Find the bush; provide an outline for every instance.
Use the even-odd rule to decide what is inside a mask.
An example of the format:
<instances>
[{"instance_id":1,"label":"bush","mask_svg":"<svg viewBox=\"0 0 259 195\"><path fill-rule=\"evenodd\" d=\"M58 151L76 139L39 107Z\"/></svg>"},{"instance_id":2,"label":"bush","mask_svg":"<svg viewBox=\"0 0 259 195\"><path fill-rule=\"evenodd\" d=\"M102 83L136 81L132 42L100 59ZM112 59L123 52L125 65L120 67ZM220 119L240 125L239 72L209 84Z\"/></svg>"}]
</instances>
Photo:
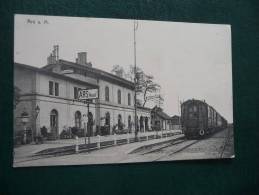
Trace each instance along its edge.
<instances>
[{"instance_id":1,"label":"bush","mask_svg":"<svg viewBox=\"0 0 259 195\"><path fill-rule=\"evenodd\" d=\"M60 135L61 140L62 139L66 139L71 138L71 135L69 131L67 130L63 130Z\"/></svg>"},{"instance_id":2,"label":"bush","mask_svg":"<svg viewBox=\"0 0 259 195\"><path fill-rule=\"evenodd\" d=\"M74 136L78 136L79 130L77 127L73 127L71 128L71 132Z\"/></svg>"},{"instance_id":3,"label":"bush","mask_svg":"<svg viewBox=\"0 0 259 195\"><path fill-rule=\"evenodd\" d=\"M84 129L80 128L78 128L77 136L80 137L84 137L85 136L84 133Z\"/></svg>"},{"instance_id":4,"label":"bush","mask_svg":"<svg viewBox=\"0 0 259 195\"><path fill-rule=\"evenodd\" d=\"M48 135L47 129L44 125L40 130L41 130L41 134L43 137L47 137Z\"/></svg>"}]
</instances>

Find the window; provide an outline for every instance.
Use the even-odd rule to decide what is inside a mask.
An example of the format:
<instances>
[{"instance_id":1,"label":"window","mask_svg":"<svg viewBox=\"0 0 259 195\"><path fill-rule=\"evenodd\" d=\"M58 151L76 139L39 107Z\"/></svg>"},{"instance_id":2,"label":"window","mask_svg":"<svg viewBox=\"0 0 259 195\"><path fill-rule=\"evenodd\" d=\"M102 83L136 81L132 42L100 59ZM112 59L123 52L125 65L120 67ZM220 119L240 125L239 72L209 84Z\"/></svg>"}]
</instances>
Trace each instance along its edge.
<instances>
[{"instance_id":1,"label":"window","mask_svg":"<svg viewBox=\"0 0 259 195\"><path fill-rule=\"evenodd\" d=\"M59 96L59 83L55 83L55 96Z\"/></svg>"},{"instance_id":2,"label":"window","mask_svg":"<svg viewBox=\"0 0 259 195\"><path fill-rule=\"evenodd\" d=\"M53 95L53 82L51 81L49 81L49 95Z\"/></svg>"},{"instance_id":3,"label":"window","mask_svg":"<svg viewBox=\"0 0 259 195\"><path fill-rule=\"evenodd\" d=\"M195 105L190 105L189 107L189 111L188 115L189 113L189 118L197 118L198 116L198 107Z\"/></svg>"},{"instance_id":4,"label":"window","mask_svg":"<svg viewBox=\"0 0 259 195\"><path fill-rule=\"evenodd\" d=\"M82 88L74 87L74 99L78 99L78 93L81 89Z\"/></svg>"},{"instance_id":5,"label":"window","mask_svg":"<svg viewBox=\"0 0 259 195\"><path fill-rule=\"evenodd\" d=\"M54 82L56 83L52 82L54 81L49 81L49 95L52 95L59 96L59 83Z\"/></svg>"},{"instance_id":6,"label":"window","mask_svg":"<svg viewBox=\"0 0 259 195\"><path fill-rule=\"evenodd\" d=\"M118 98L118 104L121 104L121 90L118 90L117 94Z\"/></svg>"},{"instance_id":7,"label":"window","mask_svg":"<svg viewBox=\"0 0 259 195\"><path fill-rule=\"evenodd\" d=\"M50 114L50 129L51 133L54 135L54 139L58 134L58 114L57 110L53 109Z\"/></svg>"},{"instance_id":8,"label":"window","mask_svg":"<svg viewBox=\"0 0 259 195\"><path fill-rule=\"evenodd\" d=\"M107 85L105 88L105 101L109 101L109 87Z\"/></svg>"},{"instance_id":9,"label":"window","mask_svg":"<svg viewBox=\"0 0 259 195\"><path fill-rule=\"evenodd\" d=\"M108 125L109 127L110 123L110 113L108 111L105 115L105 125Z\"/></svg>"},{"instance_id":10,"label":"window","mask_svg":"<svg viewBox=\"0 0 259 195\"><path fill-rule=\"evenodd\" d=\"M129 114L128 119L128 128L130 131L132 126L131 125L131 116Z\"/></svg>"},{"instance_id":11,"label":"window","mask_svg":"<svg viewBox=\"0 0 259 195\"><path fill-rule=\"evenodd\" d=\"M131 103L131 96L129 92L128 94L128 104L130 107Z\"/></svg>"},{"instance_id":12,"label":"window","mask_svg":"<svg viewBox=\"0 0 259 195\"><path fill-rule=\"evenodd\" d=\"M76 87L74 87L74 99L78 99L78 88Z\"/></svg>"},{"instance_id":13,"label":"window","mask_svg":"<svg viewBox=\"0 0 259 195\"><path fill-rule=\"evenodd\" d=\"M121 130L123 129L122 118L121 114L119 114L118 117L118 122L117 126L118 124L118 129Z\"/></svg>"}]
</instances>

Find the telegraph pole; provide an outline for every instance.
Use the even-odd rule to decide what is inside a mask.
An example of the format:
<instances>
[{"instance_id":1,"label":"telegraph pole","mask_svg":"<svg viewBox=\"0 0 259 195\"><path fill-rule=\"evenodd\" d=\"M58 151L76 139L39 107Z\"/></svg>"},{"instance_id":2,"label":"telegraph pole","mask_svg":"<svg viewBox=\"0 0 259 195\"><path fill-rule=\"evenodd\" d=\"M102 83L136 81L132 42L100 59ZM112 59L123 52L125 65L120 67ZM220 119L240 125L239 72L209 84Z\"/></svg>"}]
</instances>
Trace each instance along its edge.
<instances>
[{"instance_id":1,"label":"telegraph pole","mask_svg":"<svg viewBox=\"0 0 259 195\"><path fill-rule=\"evenodd\" d=\"M182 129L182 124L181 126L182 121L181 123L182 117L182 102L179 97L178 95L179 107L179 128Z\"/></svg>"},{"instance_id":2,"label":"telegraph pole","mask_svg":"<svg viewBox=\"0 0 259 195\"><path fill-rule=\"evenodd\" d=\"M87 122L88 120L87 125L88 139L88 148L90 148L90 143L91 129L90 124L91 126L90 122L91 124L91 121L89 121L89 117L90 119L89 114L89 99L87 102L87 115L88 119Z\"/></svg>"},{"instance_id":3,"label":"telegraph pole","mask_svg":"<svg viewBox=\"0 0 259 195\"><path fill-rule=\"evenodd\" d=\"M178 111L179 116L180 114L180 104L179 97L178 95L177 103Z\"/></svg>"},{"instance_id":4,"label":"telegraph pole","mask_svg":"<svg viewBox=\"0 0 259 195\"><path fill-rule=\"evenodd\" d=\"M137 91L136 92L137 88L137 80L136 73L137 75L136 59L136 31L138 27L138 23L135 19L134 21L134 101L135 117L135 139L137 140L138 129L137 128L137 99L136 95Z\"/></svg>"}]
</instances>

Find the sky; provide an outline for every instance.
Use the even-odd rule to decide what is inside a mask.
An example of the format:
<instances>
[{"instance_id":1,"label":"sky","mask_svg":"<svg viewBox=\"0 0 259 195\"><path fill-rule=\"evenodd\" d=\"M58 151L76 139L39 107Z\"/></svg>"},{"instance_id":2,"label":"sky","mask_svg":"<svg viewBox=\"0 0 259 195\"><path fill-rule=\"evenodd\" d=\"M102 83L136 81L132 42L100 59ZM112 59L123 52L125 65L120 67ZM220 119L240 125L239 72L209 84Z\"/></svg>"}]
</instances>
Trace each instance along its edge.
<instances>
[{"instance_id":1,"label":"sky","mask_svg":"<svg viewBox=\"0 0 259 195\"><path fill-rule=\"evenodd\" d=\"M213 24L206 24L156 21L138 20L138 28L136 32L136 53L137 65L147 74L154 76L154 81L161 85L161 94L164 98L163 109L169 116L179 115L179 102L191 99L197 99L204 100L213 107L230 122L233 122L232 83L231 29L231 25ZM37 67L41 67L47 64L47 58L52 50L54 45L59 44L59 58L75 62L77 53L83 51L87 52L87 61L92 63L94 67L111 73L113 65L119 65L126 68L134 64L133 25L133 20L117 19L91 18L68 17L25 15L15 15L14 50L14 61Z\"/></svg>"}]
</instances>

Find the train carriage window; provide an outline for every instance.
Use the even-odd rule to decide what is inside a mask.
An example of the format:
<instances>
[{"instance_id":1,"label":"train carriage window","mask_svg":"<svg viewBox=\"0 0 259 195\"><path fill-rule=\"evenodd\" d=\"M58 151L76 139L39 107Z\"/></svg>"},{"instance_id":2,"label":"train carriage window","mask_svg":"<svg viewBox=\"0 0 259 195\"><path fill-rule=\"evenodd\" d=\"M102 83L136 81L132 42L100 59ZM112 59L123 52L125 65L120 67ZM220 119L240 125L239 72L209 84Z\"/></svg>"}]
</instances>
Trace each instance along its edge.
<instances>
[{"instance_id":1,"label":"train carriage window","mask_svg":"<svg viewBox=\"0 0 259 195\"><path fill-rule=\"evenodd\" d=\"M186 108L183 104L182 106L182 111L181 112L183 113L181 113L184 119L187 115Z\"/></svg>"},{"instance_id":2,"label":"train carriage window","mask_svg":"<svg viewBox=\"0 0 259 195\"><path fill-rule=\"evenodd\" d=\"M198 106L196 105L190 105L188 109L188 114L189 118L193 118L196 117L194 118L198 117Z\"/></svg>"}]
</instances>

